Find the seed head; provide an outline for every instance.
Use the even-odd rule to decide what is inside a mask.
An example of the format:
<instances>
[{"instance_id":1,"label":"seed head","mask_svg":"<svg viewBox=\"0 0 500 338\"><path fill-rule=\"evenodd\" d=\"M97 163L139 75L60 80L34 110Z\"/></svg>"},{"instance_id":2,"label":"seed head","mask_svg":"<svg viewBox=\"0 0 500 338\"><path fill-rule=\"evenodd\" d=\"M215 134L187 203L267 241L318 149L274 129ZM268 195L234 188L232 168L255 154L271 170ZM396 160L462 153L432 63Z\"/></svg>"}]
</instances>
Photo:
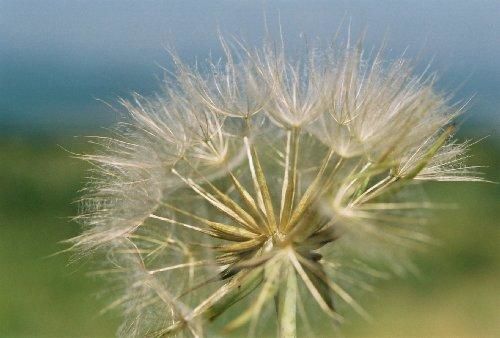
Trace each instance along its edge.
<instances>
[{"instance_id":1,"label":"seed head","mask_svg":"<svg viewBox=\"0 0 500 338\"><path fill-rule=\"evenodd\" d=\"M415 197L416 184L425 181L477 181L473 169L462 164L467 145L450 140L454 130L452 121L461 110L448 105L449 98L433 90L434 76L414 76L409 63L402 58L385 64L379 52L373 57L365 57L361 48L347 43L324 49L311 49L304 57L290 58L283 48L267 42L261 50L230 46L222 39L225 60L209 62L203 69L187 67L175 55L176 72L166 80L161 93L151 99L135 94L131 100L120 100L130 118L118 126L113 137L96 139L102 149L100 153L82 156L94 165L79 217L85 227L83 234L71 240L80 253L102 253L108 274L114 277L113 290L121 294L111 307L122 307L125 319L119 334L127 336L164 336L180 334L203 336L209 323L232 307L225 319L224 330L229 331L249 324L250 335L256 334L262 314L274 301L280 337L292 337L298 328L315 331L307 317L318 308L334 322L342 321L342 303L367 316L349 292L369 287L364 279L385 275L369 266L373 262L396 271L412 266L406 258L407 249L418 248L430 239L420 232L423 210L433 206Z\"/></svg>"}]
</instances>

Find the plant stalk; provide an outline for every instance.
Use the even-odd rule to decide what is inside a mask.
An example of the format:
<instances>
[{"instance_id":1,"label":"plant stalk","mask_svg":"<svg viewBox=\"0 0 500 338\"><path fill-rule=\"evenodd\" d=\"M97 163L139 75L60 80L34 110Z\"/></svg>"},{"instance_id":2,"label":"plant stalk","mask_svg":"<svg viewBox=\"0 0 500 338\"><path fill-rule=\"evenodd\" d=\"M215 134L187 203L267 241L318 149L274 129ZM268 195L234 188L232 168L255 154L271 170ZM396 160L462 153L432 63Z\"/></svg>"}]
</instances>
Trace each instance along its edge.
<instances>
[{"instance_id":1,"label":"plant stalk","mask_svg":"<svg viewBox=\"0 0 500 338\"><path fill-rule=\"evenodd\" d=\"M275 302L278 320L278 338L297 338L297 331L296 318L297 310L297 294L298 290L296 273L292 264L287 264L285 272L286 276L284 288L281 288L275 298Z\"/></svg>"}]
</instances>

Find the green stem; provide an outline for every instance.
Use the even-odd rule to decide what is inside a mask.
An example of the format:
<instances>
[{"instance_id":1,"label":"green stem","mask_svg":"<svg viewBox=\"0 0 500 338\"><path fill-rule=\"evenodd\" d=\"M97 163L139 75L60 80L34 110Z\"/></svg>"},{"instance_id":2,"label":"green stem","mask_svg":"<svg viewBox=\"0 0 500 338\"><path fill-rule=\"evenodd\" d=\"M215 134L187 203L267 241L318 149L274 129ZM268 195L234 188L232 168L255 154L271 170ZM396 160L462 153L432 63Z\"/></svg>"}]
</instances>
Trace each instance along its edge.
<instances>
[{"instance_id":1,"label":"green stem","mask_svg":"<svg viewBox=\"0 0 500 338\"><path fill-rule=\"evenodd\" d=\"M297 294L298 290L297 285L297 280L295 271L292 265L287 264L286 279L283 286L279 291L275 299L275 301L278 319L278 338L297 338L296 326L297 300Z\"/></svg>"}]
</instances>

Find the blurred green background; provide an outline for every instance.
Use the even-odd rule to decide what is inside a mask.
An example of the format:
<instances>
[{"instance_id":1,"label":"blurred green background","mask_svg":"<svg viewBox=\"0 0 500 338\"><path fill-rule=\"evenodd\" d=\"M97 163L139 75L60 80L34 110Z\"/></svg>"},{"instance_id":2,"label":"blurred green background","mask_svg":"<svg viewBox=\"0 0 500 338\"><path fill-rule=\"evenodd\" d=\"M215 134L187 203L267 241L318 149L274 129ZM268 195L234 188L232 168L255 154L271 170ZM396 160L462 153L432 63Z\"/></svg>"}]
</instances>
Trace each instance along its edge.
<instances>
[{"instance_id":1,"label":"blurred green background","mask_svg":"<svg viewBox=\"0 0 500 338\"><path fill-rule=\"evenodd\" d=\"M280 13L286 42L293 46L300 31L311 37L329 38L346 15L350 16L353 36L367 27L367 47L375 46L387 35L387 55L397 55L408 46L407 56L419 55L425 60L434 59L430 70L440 72L439 89L454 90L456 100L465 100L475 95L458 136L461 140L491 135L473 147L470 163L485 166L482 170L488 180L500 182L500 141L498 132L500 124L500 1L384 1L385 7L374 1L237 1L128 1L0 0L0 192L0 337L113 337L120 320L116 314L100 312L108 302L103 283L86 276L91 269L84 264L68 265L69 254L52 255L67 247L59 242L79 234L79 226L70 220L78 212L74 202L85 179L86 164L73 158L69 152L93 151L81 135L100 133L116 119L116 115L95 98L111 101L132 91L149 94L156 90L162 71L156 64L169 67L164 45L173 44L188 62L221 52L217 44L217 30L242 36L251 44L260 41L264 33L263 11L275 32ZM376 291L363 297L360 302L375 318L369 324L354 316L344 328L345 337L500 337L500 190L498 184L476 183L427 184L429 199L441 203L455 203L456 209L437 211L429 232L442 243L415 257L420 274L376 283Z\"/></svg>"}]
</instances>

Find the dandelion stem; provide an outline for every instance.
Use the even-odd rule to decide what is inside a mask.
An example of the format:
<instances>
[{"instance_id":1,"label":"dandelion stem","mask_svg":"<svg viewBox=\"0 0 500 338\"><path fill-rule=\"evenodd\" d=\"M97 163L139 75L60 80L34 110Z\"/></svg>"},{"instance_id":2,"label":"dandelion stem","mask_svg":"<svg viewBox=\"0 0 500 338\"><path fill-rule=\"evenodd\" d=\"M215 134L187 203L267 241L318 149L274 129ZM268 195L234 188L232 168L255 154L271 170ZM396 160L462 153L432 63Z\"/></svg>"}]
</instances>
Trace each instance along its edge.
<instances>
[{"instance_id":1,"label":"dandelion stem","mask_svg":"<svg viewBox=\"0 0 500 338\"><path fill-rule=\"evenodd\" d=\"M284 287L279 290L275 298L275 302L278 319L278 338L293 338L297 337L296 329L297 297L298 290L296 273L292 264L287 264L286 278Z\"/></svg>"}]
</instances>

